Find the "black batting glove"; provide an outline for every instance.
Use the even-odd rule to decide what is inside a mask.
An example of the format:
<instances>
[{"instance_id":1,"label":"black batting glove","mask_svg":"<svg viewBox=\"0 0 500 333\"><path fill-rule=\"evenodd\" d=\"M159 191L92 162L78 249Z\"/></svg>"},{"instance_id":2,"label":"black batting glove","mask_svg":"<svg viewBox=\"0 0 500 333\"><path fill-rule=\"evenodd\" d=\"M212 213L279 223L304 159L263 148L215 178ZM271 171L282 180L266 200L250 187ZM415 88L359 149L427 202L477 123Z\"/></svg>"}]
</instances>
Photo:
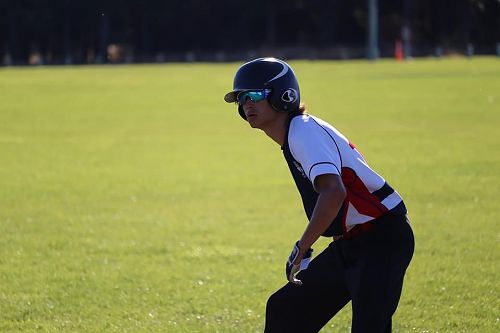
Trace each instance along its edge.
<instances>
[{"instance_id":1,"label":"black batting glove","mask_svg":"<svg viewBox=\"0 0 500 333\"><path fill-rule=\"evenodd\" d=\"M299 241L297 241L294 246L288 260L286 264L286 276L289 282L299 286L302 285L302 281L298 280L295 276L302 270L306 270L311 260L313 249L309 248L301 260L299 264L293 264L299 255L300 249L298 245Z\"/></svg>"}]
</instances>

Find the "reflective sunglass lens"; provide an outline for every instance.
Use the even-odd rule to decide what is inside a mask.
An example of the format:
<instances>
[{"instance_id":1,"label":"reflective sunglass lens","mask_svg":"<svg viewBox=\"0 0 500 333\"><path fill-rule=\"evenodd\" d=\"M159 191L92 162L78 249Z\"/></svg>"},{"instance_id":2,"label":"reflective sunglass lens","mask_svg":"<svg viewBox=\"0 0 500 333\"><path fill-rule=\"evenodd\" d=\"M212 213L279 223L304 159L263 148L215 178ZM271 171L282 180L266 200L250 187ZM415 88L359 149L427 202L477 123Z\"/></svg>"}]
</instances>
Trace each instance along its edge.
<instances>
[{"instance_id":1,"label":"reflective sunglass lens","mask_svg":"<svg viewBox=\"0 0 500 333\"><path fill-rule=\"evenodd\" d=\"M249 98L253 103L258 102L266 98L267 96L266 92L264 91L246 91L248 92L244 92L240 93L237 97L237 100L240 104L244 104Z\"/></svg>"}]
</instances>

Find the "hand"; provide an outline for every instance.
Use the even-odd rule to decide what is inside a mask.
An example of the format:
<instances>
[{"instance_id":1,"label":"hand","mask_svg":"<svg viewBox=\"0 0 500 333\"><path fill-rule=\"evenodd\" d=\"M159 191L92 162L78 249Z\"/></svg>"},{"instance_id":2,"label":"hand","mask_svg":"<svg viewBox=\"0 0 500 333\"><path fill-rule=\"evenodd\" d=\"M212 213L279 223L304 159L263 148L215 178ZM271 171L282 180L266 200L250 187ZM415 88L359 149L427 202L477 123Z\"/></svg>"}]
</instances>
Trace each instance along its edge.
<instances>
[{"instance_id":1,"label":"hand","mask_svg":"<svg viewBox=\"0 0 500 333\"><path fill-rule=\"evenodd\" d=\"M299 248L298 244L299 242L297 241L293 248L289 258L286 264L286 276L289 282L299 286L302 285L302 281L298 280L295 276L302 270L307 269L312 256L313 249L309 248L305 253Z\"/></svg>"}]
</instances>

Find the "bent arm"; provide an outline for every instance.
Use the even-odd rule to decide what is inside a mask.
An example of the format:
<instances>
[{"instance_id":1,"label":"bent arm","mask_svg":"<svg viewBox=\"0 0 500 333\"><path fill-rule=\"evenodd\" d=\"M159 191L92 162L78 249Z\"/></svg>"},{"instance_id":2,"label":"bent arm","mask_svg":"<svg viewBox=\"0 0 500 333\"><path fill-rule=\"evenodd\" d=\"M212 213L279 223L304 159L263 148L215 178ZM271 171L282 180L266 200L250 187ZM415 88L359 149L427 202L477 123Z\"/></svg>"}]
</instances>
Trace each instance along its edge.
<instances>
[{"instance_id":1,"label":"bent arm","mask_svg":"<svg viewBox=\"0 0 500 333\"><path fill-rule=\"evenodd\" d=\"M298 258L296 258L295 263L299 263L305 253L317 240L326 230L337 215L341 207L346 196L346 190L339 175L333 174L324 174L316 177L314 183L314 188L319 194L315 207L310 220L298 244L300 251Z\"/></svg>"}]
</instances>

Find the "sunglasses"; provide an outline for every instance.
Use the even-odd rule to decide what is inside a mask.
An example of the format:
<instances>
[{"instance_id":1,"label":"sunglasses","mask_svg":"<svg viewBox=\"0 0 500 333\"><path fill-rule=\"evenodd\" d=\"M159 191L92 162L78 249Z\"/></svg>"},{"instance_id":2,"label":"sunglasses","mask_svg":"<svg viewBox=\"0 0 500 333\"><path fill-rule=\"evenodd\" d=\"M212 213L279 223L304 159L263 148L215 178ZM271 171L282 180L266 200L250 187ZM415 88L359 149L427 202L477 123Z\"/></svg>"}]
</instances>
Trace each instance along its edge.
<instances>
[{"instance_id":1,"label":"sunglasses","mask_svg":"<svg viewBox=\"0 0 500 333\"><path fill-rule=\"evenodd\" d=\"M261 101L267 98L269 95L271 91L270 89L266 89L262 90L250 91L245 91L238 94L236 99L237 101L240 105L244 105L247 101L249 99L254 103Z\"/></svg>"}]
</instances>

